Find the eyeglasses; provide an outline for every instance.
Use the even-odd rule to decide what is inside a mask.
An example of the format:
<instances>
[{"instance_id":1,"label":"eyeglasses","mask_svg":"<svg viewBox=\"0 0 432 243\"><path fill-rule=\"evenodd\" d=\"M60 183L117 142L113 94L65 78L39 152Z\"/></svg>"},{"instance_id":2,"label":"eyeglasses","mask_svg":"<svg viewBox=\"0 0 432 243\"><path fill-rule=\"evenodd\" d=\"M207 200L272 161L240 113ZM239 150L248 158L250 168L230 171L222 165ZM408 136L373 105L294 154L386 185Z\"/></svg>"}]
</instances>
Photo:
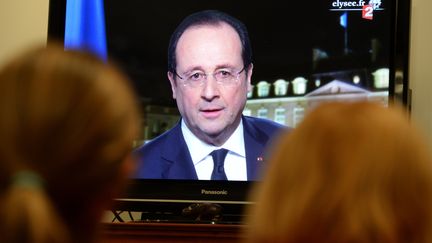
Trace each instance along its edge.
<instances>
[{"instance_id":1,"label":"eyeglasses","mask_svg":"<svg viewBox=\"0 0 432 243\"><path fill-rule=\"evenodd\" d=\"M220 69L215 72L211 74L219 85L229 86L236 84L239 80L239 75L245 70L244 66L240 71L236 71L232 69L226 68ZM174 72L176 76L180 78L183 82L183 86L188 86L194 88L203 86L209 75L201 71L196 70L188 73L184 73L185 77L181 77L178 73Z\"/></svg>"}]
</instances>

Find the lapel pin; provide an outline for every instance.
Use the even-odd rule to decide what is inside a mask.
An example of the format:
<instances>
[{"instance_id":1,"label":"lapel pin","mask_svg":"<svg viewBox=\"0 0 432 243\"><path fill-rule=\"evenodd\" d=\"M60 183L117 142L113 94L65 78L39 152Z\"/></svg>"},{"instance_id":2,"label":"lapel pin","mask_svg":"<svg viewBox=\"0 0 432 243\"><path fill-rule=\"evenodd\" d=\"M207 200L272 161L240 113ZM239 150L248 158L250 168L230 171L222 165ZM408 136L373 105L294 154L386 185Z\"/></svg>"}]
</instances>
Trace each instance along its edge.
<instances>
[{"instance_id":1,"label":"lapel pin","mask_svg":"<svg viewBox=\"0 0 432 243\"><path fill-rule=\"evenodd\" d=\"M259 156L258 158L257 156L257 161L260 162L264 161L263 160L263 157Z\"/></svg>"}]
</instances>

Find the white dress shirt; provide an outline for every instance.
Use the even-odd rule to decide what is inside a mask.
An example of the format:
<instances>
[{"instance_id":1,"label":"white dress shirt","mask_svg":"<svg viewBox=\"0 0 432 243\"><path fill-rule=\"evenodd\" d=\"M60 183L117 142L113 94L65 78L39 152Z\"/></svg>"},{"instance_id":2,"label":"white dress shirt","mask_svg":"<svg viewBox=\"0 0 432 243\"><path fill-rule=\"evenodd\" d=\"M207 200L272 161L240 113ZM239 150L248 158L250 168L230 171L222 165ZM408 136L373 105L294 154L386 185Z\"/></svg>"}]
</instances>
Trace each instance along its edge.
<instances>
[{"instance_id":1,"label":"white dress shirt","mask_svg":"<svg viewBox=\"0 0 432 243\"><path fill-rule=\"evenodd\" d=\"M199 180L210 180L214 165L212 157L210 154L213 150L224 148L229 151L225 159L224 166L225 172L228 180L246 181L247 179L246 159L245 150L243 130L243 125L242 121L231 136L229 138L222 146L218 147L206 143L197 138L186 125L182 118L181 125L181 129L192 159Z\"/></svg>"}]
</instances>

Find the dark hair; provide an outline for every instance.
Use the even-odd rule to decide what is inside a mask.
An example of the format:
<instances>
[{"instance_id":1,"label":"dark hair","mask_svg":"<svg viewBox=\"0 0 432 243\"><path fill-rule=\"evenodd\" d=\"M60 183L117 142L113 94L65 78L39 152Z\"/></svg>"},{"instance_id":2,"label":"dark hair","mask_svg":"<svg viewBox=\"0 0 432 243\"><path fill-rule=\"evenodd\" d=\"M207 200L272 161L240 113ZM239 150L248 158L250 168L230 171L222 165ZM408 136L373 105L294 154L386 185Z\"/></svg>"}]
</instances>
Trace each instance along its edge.
<instances>
[{"instance_id":1,"label":"dark hair","mask_svg":"<svg viewBox=\"0 0 432 243\"><path fill-rule=\"evenodd\" d=\"M250 41L247 29L245 25L239 20L231 16L226 13L216 10L204 10L192 14L186 17L178 26L173 33L170 40L168 48L168 71L175 73L177 63L176 62L176 56L175 52L178 41L182 35L185 31L187 29L193 26L204 25L216 25L220 23L226 23L235 29L239 36L242 44L242 56L244 67L248 67L252 62L252 53Z\"/></svg>"}]
</instances>

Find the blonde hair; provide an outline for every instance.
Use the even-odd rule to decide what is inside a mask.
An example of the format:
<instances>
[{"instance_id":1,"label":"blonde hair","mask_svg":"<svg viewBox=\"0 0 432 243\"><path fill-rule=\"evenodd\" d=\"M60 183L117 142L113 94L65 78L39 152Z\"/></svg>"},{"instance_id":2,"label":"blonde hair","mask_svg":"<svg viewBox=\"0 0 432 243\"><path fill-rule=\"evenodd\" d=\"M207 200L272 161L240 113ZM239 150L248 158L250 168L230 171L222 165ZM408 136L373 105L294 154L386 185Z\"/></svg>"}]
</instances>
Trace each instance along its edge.
<instances>
[{"instance_id":1,"label":"blonde hair","mask_svg":"<svg viewBox=\"0 0 432 243\"><path fill-rule=\"evenodd\" d=\"M126 178L121 172L126 165L138 127L138 110L135 97L126 77L113 65L102 61L90 54L77 51L64 51L62 47L51 43L47 46L29 50L6 65L0 72L0 217L2 221L0 228L0 238L2 242L80 242L89 240L90 236L85 236L100 218L90 218L103 212L105 205L100 205L97 213L90 210L97 208L92 202L102 198L108 200L115 188L120 189ZM16 178L16 174L24 171L31 176L30 180L22 176ZM79 231L80 224L83 229Z\"/></svg>"},{"instance_id":2,"label":"blonde hair","mask_svg":"<svg viewBox=\"0 0 432 243\"><path fill-rule=\"evenodd\" d=\"M253 199L258 203L249 209L248 223L248 242L292 242L349 243L372 242L388 243L417 242L432 242L432 180L431 159L423 139L407 119L407 115L399 108L386 108L376 104L364 102L354 103L333 103L322 105L308 115L302 123L291 133L284 136L273 152L269 170L258 189L254 192Z\"/></svg>"}]
</instances>

